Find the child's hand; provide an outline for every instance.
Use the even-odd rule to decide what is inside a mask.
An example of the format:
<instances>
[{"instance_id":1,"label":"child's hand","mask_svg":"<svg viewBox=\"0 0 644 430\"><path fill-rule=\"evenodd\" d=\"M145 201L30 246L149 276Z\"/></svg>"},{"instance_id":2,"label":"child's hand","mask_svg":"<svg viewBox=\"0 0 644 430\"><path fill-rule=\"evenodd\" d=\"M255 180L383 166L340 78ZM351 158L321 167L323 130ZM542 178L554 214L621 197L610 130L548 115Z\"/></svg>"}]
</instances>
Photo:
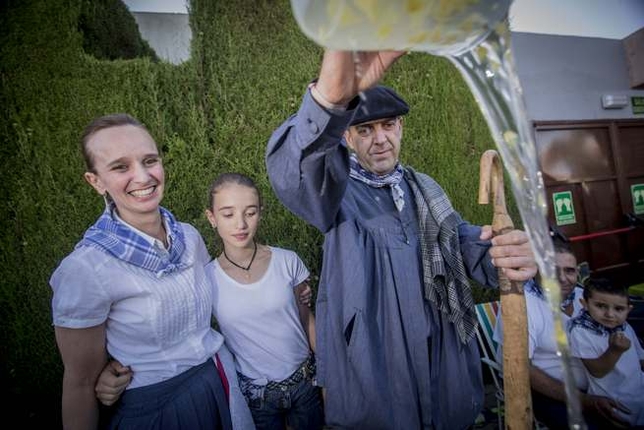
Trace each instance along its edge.
<instances>
[{"instance_id":1,"label":"child's hand","mask_svg":"<svg viewBox=\"0 0 644 430\"><path fill-rule=\"evenodd\" d=\"M298 300L300 304L308 307L312 307L312 290L307 280L301 284L296 288L296 293Z\"/></svg>"},{"instance_id":2,"label":"child's hand","mask_svg":"<svg viewBox=\"0 0 644 430\"><path fill-rule=\"evenodd\" d=\"M107 406L110 406L118 400L122 393L130 382L132 377L132 372L129 367L123 365L119 362L115 360L110 360L101 373L95 387L96 395L100 402Z\"/></svg>"},{"instance_id":3,"label":"child's hand","mask_svg":"<svg viewBox=\"0 0 644 430\"><path fill-rule=\"evenodd\" d=\"M622 353L626 351L630 348L631 344L630 340L625 336L623 332L615 332L610 335L609 340L609 348L616 352Z\"/></svg>"}]
</instances>

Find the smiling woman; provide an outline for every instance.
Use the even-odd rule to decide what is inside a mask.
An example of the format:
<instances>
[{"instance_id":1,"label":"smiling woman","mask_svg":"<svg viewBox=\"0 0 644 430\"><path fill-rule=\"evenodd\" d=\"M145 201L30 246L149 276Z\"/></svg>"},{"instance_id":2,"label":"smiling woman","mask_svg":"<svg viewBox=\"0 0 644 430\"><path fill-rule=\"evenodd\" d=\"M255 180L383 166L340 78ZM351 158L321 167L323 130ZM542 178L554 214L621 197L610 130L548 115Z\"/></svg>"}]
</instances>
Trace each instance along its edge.
<instances>
[{"instance_id":1,"label":"smiling woman","mask_svg":"<svg viewBox=\"0 0 644 430\"><path fill-rule=\"evenodd\" d=\"M131 120L126 116L116 116L103 120L87 133L82 140L83 152L88 163L88 170L84 176L87 181L97 192L110 200L118 209L118 215L126 222L160 240L165 241L165 236L158 209L163 196L165 175L160 156L155 142L147 131L141 124ZM122 125L109 127L110 121L117 121L122 118L124 123ZM131 144L137 142L136 146Z\"/></svg>"},{"instance_id":2,"label":"smiling woman","mask_svg":"<svg viewBox=\"0 0 644 430\"><path fill-rule=\"evenodd\" d=\"M98 421L98 406L93 387L107 360L108 353L132 371L132 380L109 422L109 428L232 429L229 404L233 407L238 390L235 374L226 375L226 371L235 372L232 358L223 345L223 336L211 328L212 291L204 269L210 258L202 238L194 227L177 221L170 211L160 206L164 190L164 171L156 143L145 127L130 115L116 114L95 119L86 129L82 138L82 148L87 167L85 179L106 200L106 208L95 224L89 228L73 252L64 259L52 275L50 282L54 292L52 307L57 344L64 364L62 403L64 428L95 428ZM240 405L246 406L240 394Z\"/></svg>"}]
</instances>

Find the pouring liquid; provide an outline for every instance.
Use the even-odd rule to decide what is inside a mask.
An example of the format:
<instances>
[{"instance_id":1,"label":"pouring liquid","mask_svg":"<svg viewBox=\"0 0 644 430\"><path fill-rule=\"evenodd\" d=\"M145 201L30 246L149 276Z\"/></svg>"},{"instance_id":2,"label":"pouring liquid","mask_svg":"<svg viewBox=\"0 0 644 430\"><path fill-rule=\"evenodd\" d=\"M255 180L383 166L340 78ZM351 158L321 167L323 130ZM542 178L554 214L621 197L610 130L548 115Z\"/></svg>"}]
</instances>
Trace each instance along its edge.
<instances>
[{"instance_id":1,"label":"pouring liquid","mask_svg":"<svg viewBox=\"0 0 644 430\"><path fill-rule=\"evenodd\" d=\"M574 379L570 366L570 357L567 339L561 316L561 301L560 288L554 268L554 251L546 219L547 209L543 179L537 168L537 155L525 111L522 92L514 66L510 45L510 32L505 19L475 48L458 55L446 57L458 68L477 100L490 129L511 181L513 193L523 222L524 228L530 239L541 277L540 282L547 298L553 315L558 352L562 359L564 381L566 391L569 425L570 429L586 429Z\"/></svg>"},{"instance_id":2,"label":"pouring liquid","mask_svg":"<svg viewBox=\"0 0 644 430\"><path fill-rule=\"evenodd\" d=\"M541 277L540 282L553 314L558 351L562 361L570 429L586 429L575 383L569 364L570 358L567 339L561 317L560 287L555 273L554 252L546 219L547 206L542 176L537 167L536 151L526 114L520 85L514 66L507 15L511 0L313 0L309 1L291 0L294 15L304 33L320 45L331 49L348 50L413 50L446 57L457 67L478 102L510 178L513 192L526 232L530 239Z\"/></svg>"}]
</instances>

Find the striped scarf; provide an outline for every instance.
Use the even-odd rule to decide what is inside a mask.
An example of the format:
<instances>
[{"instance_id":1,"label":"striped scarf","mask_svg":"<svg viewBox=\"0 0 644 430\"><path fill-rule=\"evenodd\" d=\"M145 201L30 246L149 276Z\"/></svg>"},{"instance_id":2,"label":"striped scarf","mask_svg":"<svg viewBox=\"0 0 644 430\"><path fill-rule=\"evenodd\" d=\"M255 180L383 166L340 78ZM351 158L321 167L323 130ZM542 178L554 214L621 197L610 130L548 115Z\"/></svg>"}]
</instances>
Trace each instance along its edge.
<instances>
[{"instance_id":1,"label":"striped scarf","mask_svg":"<svg viewBox=\"0 0 644 430\"><path fill-rule=\"evenodd\" d=\"M414 195L419 223L425 297L447 316L449 321L454 324L462 344L468 344L475 335L478 325L471 289L461 255L458 233L458 227L463 221L459 214L455 211L441 187L428 176L416 172L408 166L405 170L405 175Z\"/></svg>"},{"instance_id":2,"label":"striped scarf","mask_svg":"<svg viewBox=\"0 0 644 430\"><path fill-rule=\"evenodd\" d=\"M609 328L598 322L593 319L586 309L583 309L578 316L570 320L568 328L569 331L578 326L584 329L589 330L597 335L608 336L613 333L617 332L621 332L625 331L626 324L622 324L613 328Z\"/></svg>"},{"instance_id":3,"label":"striped scarf","mask_svg":"<svg viewBox=\"0 0 644 430\"><path fill-rule=\"evenodd\" d=\"M76 246L77 248L83 246L92 246L120 260L153 272L159 277L187 267L187 265L180 260L185 249L184 234L181 226L170 212L163 207L159 207L165 225L169 226L170 247L168 256L161 255L145 238L115 218L112 212L115 208L114 204L110 203L95 224L86 231L84 237Z\"/></svg>"},{"instance_id":4,"label":"striped scarf","mask_svg":"<svg viewBox=\"0 0 644 430\"><path fill-rule=\"evenodd\" d=\"M359 163L356 155L353 152L350 156L350 176L374 188L381 188L386 186L390 186L394 203L398 211L401 212L404 206L404 193L399 184L403 177L403 170L399 163L397 163L395 169L391 172L384 175L378 175L364 169Z\"/></svg>"}]
</instances>

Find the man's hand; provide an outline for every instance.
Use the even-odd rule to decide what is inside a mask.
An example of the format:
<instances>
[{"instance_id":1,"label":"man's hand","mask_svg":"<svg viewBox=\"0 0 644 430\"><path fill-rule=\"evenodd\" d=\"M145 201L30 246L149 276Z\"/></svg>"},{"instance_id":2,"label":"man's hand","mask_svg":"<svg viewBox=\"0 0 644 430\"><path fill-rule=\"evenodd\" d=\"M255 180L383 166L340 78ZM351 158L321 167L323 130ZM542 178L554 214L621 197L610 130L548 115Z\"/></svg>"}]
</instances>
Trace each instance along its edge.
<instances>
[{"instance_id":1,"label":"man's hand","mask_svg":"<svg viewBox=\"0 0 644 430\"><path fill-rule=\"evenodd\" d=\"M406 52L402 51L374 51L364 52L325 50L319 78L316 84L317 91L324 100L315 100L324 105L330 103L336 105L347 105L359 92L369 89L378 83L392 64Z\"/></svg>"},{"instance_id":2,"label":"man's hand","mask_svg":"<svg viewBox=\"0 0 644 430\"><path fill-rule=\"evenodd\" d=\"M495 237L491 239L492 246L489 251L494 266L501 269L510 281L526 281L534 277L537 272L537 267L527 234L520 230L514 230L509 232ZM492 230L490 226L483 226L480 237L483 241L491 238L492 234Z\"/></svg>"},{"instance_id":3,"label":"man's hand","mask_svg":"<svg viewBox=\"0 0 644 430\"><path fill-rule=\"evenodd\" d=\"M606 397L591 395L583 395L582 400L582 408L585 413L597 416L604 420L614 428L628 428L629 424L620 416L616 412L620 411L626 414L632 413L629 409L620 403L612 399Z\"/></svg>"},{"instance_id":4,"label":"man's hand","mask_svg":"<svg viewBox=\"0 0 644 430\"><path fill-rule=\"evenodd\" d=\"M110 406L116 402L120 397L122 393L130 382L132 377L132 373L129 367L124 366L119 362L115 360L110 360L101 373L97 381L95 388L96 395L100 402L106 406Z\"/></svg>"}]
</instances>

